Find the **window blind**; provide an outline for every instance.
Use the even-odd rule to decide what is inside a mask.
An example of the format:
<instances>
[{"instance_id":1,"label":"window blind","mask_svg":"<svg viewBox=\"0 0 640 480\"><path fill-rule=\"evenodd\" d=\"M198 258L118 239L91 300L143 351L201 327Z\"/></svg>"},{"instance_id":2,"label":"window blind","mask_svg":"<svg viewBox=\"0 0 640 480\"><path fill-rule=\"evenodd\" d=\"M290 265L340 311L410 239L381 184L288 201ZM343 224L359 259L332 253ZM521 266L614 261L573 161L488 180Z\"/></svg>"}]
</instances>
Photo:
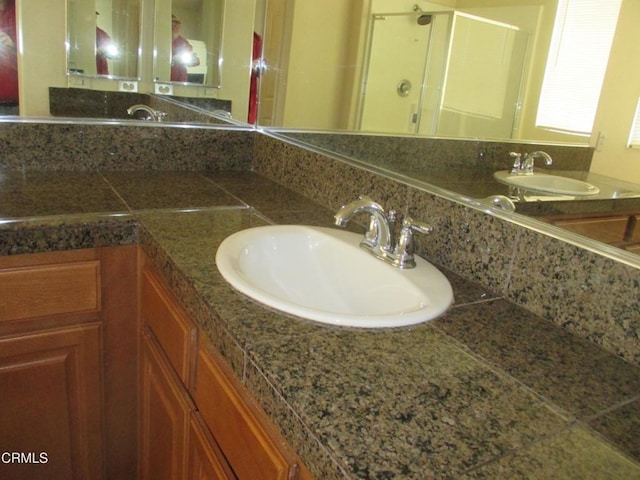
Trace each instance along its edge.
<instances>
[{"instance_id":1,"label":"window blind","mask_svg":"<svg viewBox=\"0 0 640 480\"><path fill-rule=\"evenodd\" d=\"M640 100L639 98L636 108L635 115L633 121L631 130L627 146L629 148L640 148Z\"/></svg>"},{"instance_id":2,"label":"window blind","mask_svg":"<svg viewBox=\"0 0 640 480\"><path fill-rule=\"evenodd\" d=\"M619 13L621 0L559 0L554 29L545 72L536 121L536 126L579 134L591 134Z\"/></svg>"}]
</instances>

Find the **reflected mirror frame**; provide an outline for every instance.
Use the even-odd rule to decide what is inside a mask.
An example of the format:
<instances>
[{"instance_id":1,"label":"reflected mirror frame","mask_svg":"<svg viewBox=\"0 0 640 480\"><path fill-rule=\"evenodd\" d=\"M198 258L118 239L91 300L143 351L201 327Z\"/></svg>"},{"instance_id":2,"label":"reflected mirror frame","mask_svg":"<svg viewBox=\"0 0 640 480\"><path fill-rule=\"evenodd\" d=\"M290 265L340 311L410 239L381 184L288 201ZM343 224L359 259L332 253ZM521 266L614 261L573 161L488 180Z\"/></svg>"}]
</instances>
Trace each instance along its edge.
<instances>
[{"instance_id":1,"label":"reflected mirror frame","mask_svg":"<svg viewBox=\"0 0 640 480\"><path fill-rule=\"evenodd\" d=\"M135 51L136 71L134 76L118 75L114 75L90 74L82 72L73 71L71 64L71 47L72 45L70 16L73 9L72 4L80 3L85 0L66 0L65 4L66 10L66 43L65 47L66 51L66 75L70 82L75 78L85 78L105 80L117 80L122 81L137 82L141 80L142 33L143 33L142 23L143 19L141 0L128 0L129 2L133 1L137 6L138 11L137 34L137 43ZM95 41L93 44L93 52L92 56L95 56L96 50ZM93 10L98 12L94 2Z\"/></svg>"},{"instance_id":2,"label":"reflected mirror frame","mask_svg":"<svg viewBox=\"0 0 640 480\"><path fill-rule=\"evenodd\" d=\"M226 4L226 0L210 0L216 2L217 10L212 9L211 13L218 13L220 18L214 31L216 41L211 43L217 44L217 48L212 48L213 55L208 55L209 49L205 47L206 57L212 57L210 63L214 66L215 78L209 83L205 83L175 81L171 80L171 69L172 53L170 45L166 54L159 45L164 45L159 38L160 32L167 31L172 32L173 0L156 0L154 5L153 22L153 62L152 62L154 90L156 94L167 95L173 95L173 85L187 88L200 87L215 89L220 89L222 84L222 60L224 48L224 19ZM165 65L168 58L169 75L162 75L160 71L161 64ZM167 79L161 78L161 76L167 76ZM206 4L204 0L201 5ZM168 19L168 29L166 26Z\"/></svg>"}]
</instances>

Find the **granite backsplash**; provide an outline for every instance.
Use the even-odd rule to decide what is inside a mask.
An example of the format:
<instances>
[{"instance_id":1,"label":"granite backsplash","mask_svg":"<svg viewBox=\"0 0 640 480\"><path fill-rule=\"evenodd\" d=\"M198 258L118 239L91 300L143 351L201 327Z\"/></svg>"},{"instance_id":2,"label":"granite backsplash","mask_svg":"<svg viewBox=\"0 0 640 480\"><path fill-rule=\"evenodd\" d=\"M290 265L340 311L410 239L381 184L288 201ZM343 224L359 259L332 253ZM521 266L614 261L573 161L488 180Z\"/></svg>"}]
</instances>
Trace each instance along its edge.
<instances>
[{"instance_id":1,"label":"granite backsplash","mask_svg":"<svg viewBox=\"0 0 640 480\"><path fill-rule=\"evenodd\" d=\"M61 117L97 118L110 119L133 119L127 112L128 108L135 104L143 104L167 114L165 121L170 122L185 122L211 124L224 124L224 121L212 116L207 113L217 110L223 110L231 113L231 101L213 98L180 98L180 103L172 101L173 97L169 97L132 92L123 92L103 91L81 88L67 88L49 87L49 94L50 112L52 116Z\"/></svg>"},{"instance_id":2,"label":"granite backsplash","mask_svg":"<svg viewBox=\"0 0 640 480\"><path fill-rule=\"evenodd\" d=\"M53 122L49 123L27 121L23 122L0 122L0 168L54 171L113 171L156 170L247 170L251 168L255 134L249 129L238 127L181 127L169 128L155 122L145 125L74 123Z\"/></svg>"},{"instance_id":3,"label":"granite backsplash","mask_svg":"<svg viewBox=\"0 0 640 480\"><path fill-rule=\"evenodd\" d=\"M469 196L480 198L500 192L493 178L493 172L510 169L514 161L509 154L513 152L522 154L542 150L550 154L553 159L552 167L548 167L539 161L540 168L557 171L589 172L594 149L586 146L553 145L482 140L433 138L395 135L374 135L363 133L286 131L283 136L351 158L356 158L377 169L389 171Z\"/></svg>"}]
</instances>

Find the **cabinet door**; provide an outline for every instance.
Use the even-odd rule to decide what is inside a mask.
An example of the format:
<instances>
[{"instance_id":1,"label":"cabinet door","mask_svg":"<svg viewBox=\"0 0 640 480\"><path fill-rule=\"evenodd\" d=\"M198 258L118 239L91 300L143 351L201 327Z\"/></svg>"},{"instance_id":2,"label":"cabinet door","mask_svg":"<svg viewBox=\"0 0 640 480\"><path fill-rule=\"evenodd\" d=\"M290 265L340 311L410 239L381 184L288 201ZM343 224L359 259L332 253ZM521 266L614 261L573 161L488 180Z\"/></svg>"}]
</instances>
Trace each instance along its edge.
<instances>
[{"instance_id":1,"label":"cabinet door","mask_svg":"<svg viewBox=\"0 0 640 480\"><path fill-rule=\"evenodd\" d=\"M241 480L288 480L298 478L299 472L298 460L286 445L284 440L236 379L218 353L201 345L197 357L197 372L194 390L194 399L203 418L235 473Z\"/></svg>"},{"instance_id":2,"label":"cabinet door","mask_svg":"<svg viewBox=\"0 0 640 480\"><path fill-rule=\"evenodd\" d=\"M192 416L189 435L189 472L188 476L189 480L236 480L236 477L230 468L215 440L212 436L198 413L194 412Z\"/></svg>"},{"instance_id":3,"label":"cabinet door","mask_svg":"<svg viewBox=\"0 0 640 480\"><path fill-rule=\"evenodd\" d=\"M102 443L101 388L101 328L98 323L80 326L43 331L25 335L0 338L0 450L3 456L0 465L0 478L10 480L42 478L66 480L103 479Z\"/></svg>"},{"instance_id":4,"label":"cabinet door","mask_svg":"<svg viewBox=\"0 0 640 480\"><path fill-rule=\"evenodd\" d=\"M151 334L147 332L144 337L140 399L142 403L141 408L141 478L151 480L176 480L188 478L186 473L187 439L190 415L194 407L169 364Z\"/></svg>"},{"instance_id":5,"label":"cabinet door","mask_svg":"<svg viewBox=\"0 0 640 480\"><path fill-rule=\"evenodd\" d=\"M143 322L152 330L155 338L183 383L189 387L192 366L192 360L196 347L196 340L197 330L184 311L179 305L177 299L165 286L158 276L147 267L143 270L142 277L141 300L141 314Z\"/></svg>"}]
</instances>

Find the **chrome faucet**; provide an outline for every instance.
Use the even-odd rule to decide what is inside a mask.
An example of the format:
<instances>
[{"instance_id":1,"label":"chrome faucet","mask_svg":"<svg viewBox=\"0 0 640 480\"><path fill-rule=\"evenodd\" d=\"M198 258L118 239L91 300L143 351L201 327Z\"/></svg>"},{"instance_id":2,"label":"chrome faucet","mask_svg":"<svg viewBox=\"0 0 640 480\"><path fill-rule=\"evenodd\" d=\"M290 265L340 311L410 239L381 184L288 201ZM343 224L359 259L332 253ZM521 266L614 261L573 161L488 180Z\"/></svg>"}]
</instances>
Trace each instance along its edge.
<instances>
[{"instance_id":1,"label":"chrome faucet","mask_svg":"<svg viewBox=\"0 0 640 480\"><path fill-rule=\"evenodd\" d=\"M127 115L133 116L136 112L141 111L145 111L148 115L142 119L148 120L160 122L168 115L164 112L155 110L148 106L143 104L135 104L127 109Z\"/></svg>"},{"instance_id":2,"label":"chrome faucet","mask_svg":"<svg viewBox=\"0 0 640 480\"><path fill-rule=\"evenodd\" d=\"M364 195L354 201L342 206L334 216L336 225L344 227L353 216L359 213L370 213L369 225L360 246L378 258L398 268L405 269L416 267L413 251L413 232L428 234L433 230L431 226L423 222L414 221L411 217L405 217L402 223L402 227L397 242L394 247L393 230L396 219L396 213L393 209L386 213L381 205Z\"/></svg>"},{"instance_id":3,"label":"chrome faucet","mask_svg":"<svg viewBox=\"0 0 640 480\"><path fill-rule=\"evenodd\" d=\"M509 156L515 160L510 174L521 175L529 175L533 174L534 162L534 158L543 158L547 166L552 165L552 159L550 155L543 151L537 151L530 153L525 153L522 159L522 154L514 152L510 152Z\"/></svg>"},{"instance_id":4,"label":"chrome faucet","mask_svg":"<svg viewBox=\"0 0 640 480\"><path fill-rule=\"evenodd\" d=\"M359 213L366 212L370 214L370 219L368 228L360 245L378 257L384 256L385 253L391 251L391 231L389 219L382 206L367 196L362 195L356 200L347 204L342 206L334 216L336 225L344 227L353 216ZM395 211L390 215L395 218Z\"/></svg>"}]
</instances>

